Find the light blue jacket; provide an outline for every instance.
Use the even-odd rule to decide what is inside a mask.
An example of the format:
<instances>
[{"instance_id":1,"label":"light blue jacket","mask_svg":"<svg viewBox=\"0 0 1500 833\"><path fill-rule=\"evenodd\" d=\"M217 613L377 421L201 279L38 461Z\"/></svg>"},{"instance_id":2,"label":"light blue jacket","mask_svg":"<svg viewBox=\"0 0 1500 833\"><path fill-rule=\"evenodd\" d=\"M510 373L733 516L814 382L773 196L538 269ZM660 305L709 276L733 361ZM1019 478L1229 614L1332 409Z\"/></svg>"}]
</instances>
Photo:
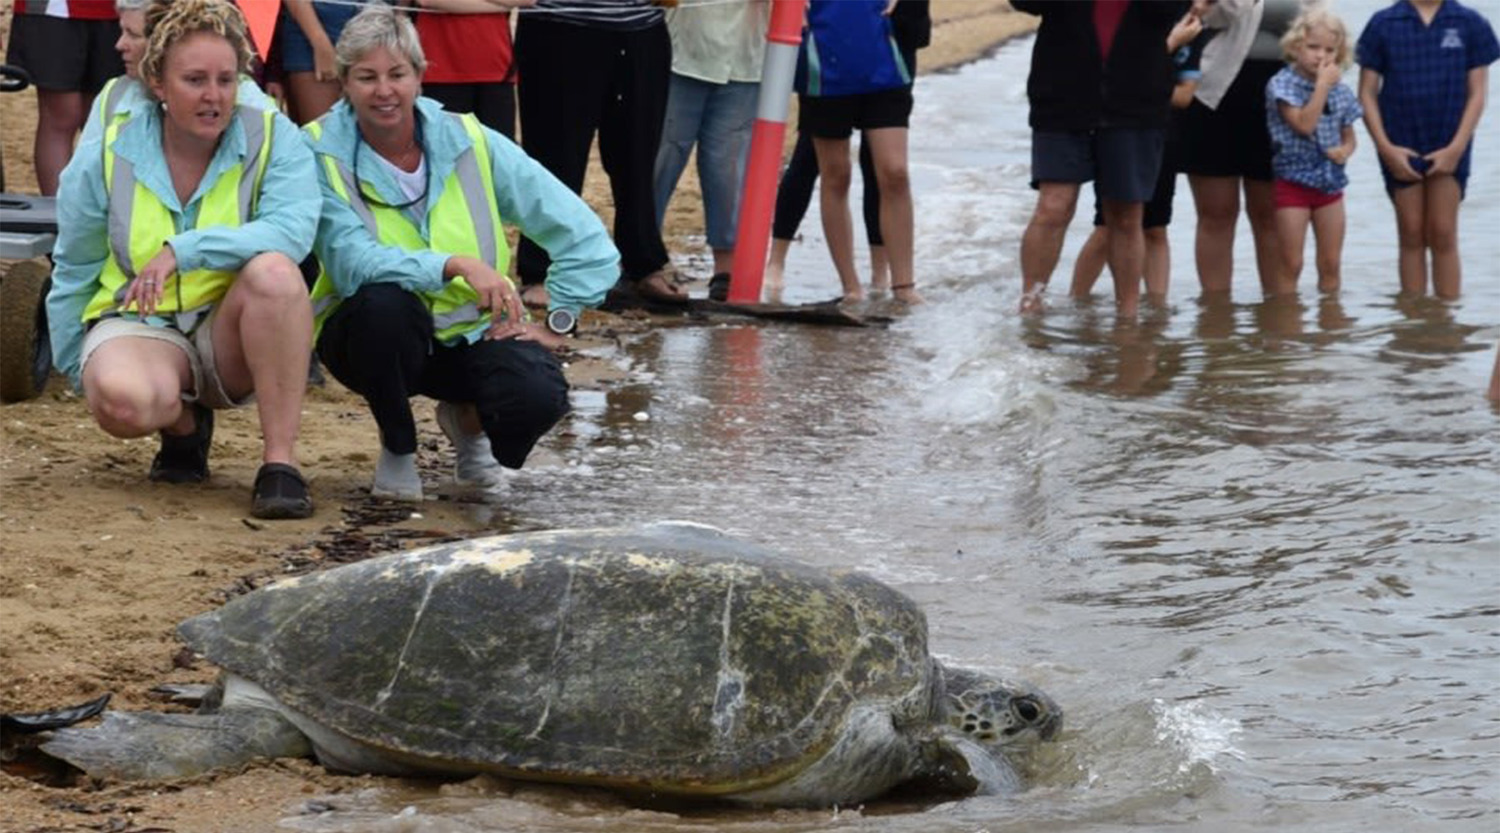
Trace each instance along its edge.
<instances>
[{"instance_id":1,"label":"light blue jacket","mask_svg":"<svg viewBox=\"0 0 1500 833\"><path fill-rule=\"evenodd\" d=\"M501 221L514 226L549 253L551 262L546 283L551 307L574 311L598 305L619 277L619 255L600 219L579 196L503 135L485 128ZM443 268L451 254L428 249L409 250L380 243L369 231L355 211L327 182L327 168L318 164L324 203L316 242L317 255L340 297L348 298L368 283L392 283L412 292L439 292L443 287ZM445 183L461 155L472 145L468 134L432 99L419 98L416 103L430 186L425 203L402 211L427 239L430 235L426 211L440 200ZM347 102L341 100L321 120L322 136L312 143L318 155L329 154L353 170L357 141L356 116ZM360 150L359 176L369 194L396 206L409 200L368 146Z\"/></svg>"},{"instance_id":2,"label":"light blue jacket","mask_svg":"<svg viewBox=\"0 0 1500 833\"><path fill-rule=\"evenodd\" d=\"M78 143L81 146L102 137L105 124L100 115L101 103L105 94L118 87L119 97L113 109L114 114L136 115L145 110L157 107L157 102L150 97L144 84L127 76L120 76L113 81L114 87L110 87L96 96L89 109L89 114ZM279 110L276 101L265 93L251 78L242 76L238 86L237 103L261 109Z\"/></svg>"},{"instance_id":3,"label":"light blue jacket","mask_svg":"<svg viewBox=\"0 0 1500 833\"><path fill-rule=\"evenodd\" d=\"M218 227L190 230L201 207L202 198L219 178L248 154L244 131L238 119L232 119L198 187L185 207L178 200L162 147L162 124L159 108L147 106L122 127L112 147L118 156L132 162L139 183L149 189L168 209L178 232L168 239L182 272L200 269L237 270L253 257L266 252L281 252L299 263L312 249L320 207L314 159L299 128L279 112L273 116L272 141L256 209L250 221L237 228ZM98 138L78 146L61 177L57 203L59 234L54 249L53 283L46 302L54 364L77 385L81 374L80 353L85 330L80 316L99 287L99 276L108 257L108 196L104 182L102 141Z\"/></svg>"}]
</instances>

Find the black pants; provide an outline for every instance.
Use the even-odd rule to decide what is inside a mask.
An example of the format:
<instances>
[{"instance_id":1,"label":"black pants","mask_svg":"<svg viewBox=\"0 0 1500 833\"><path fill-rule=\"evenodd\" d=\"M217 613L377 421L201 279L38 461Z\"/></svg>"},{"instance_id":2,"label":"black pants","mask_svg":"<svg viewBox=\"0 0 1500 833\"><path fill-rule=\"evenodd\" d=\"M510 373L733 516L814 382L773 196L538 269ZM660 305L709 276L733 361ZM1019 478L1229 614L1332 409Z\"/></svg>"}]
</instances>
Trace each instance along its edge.
<instances>
[{"instance_id":1,"label":"black pants","mask_svg":"<svg viewBox=\"0 0 1500 833\"><path fill-rule=\"evenodd\" d=\"M473 82L469 83L423 83L422 94L440 102L448 112L474 114L482 124L513 140L515 136L515 84L507 82Z\"/></svg>"},{"instance_id":2,"label":"black pants","mask_svg":"<svg viewBox=\"0 0 1500 833\"><path fill-rule=\"evenodd\" d=\"M597 131L602 164L609 177L615 211L613 240L620 253L623 278L636 281L661 269L669 260L656 218L653 171L663 128L671 68L671 42L664 22L638 31L618 31L549 20L540 15L520 15L515 38L515 58L519 80L518 100L523 149L575 192L582 193L591 146ZM517 255L517 270L524 284L543 283L550 261L544 249L523 238Z\"/></svg>"},{"instance_id":3,"label":"black pants","mask_svg":"<svg viewBox=\"0 0 1500 833\"><path fill-rule=\"evenodd\" d=\"M568 384L553 353L537 343L512 340L486 341L449 347L435 341L432 317L418 296L390 283L368 285L340 305L323 327L317 346L319 359L340 382L365 398L380 431L382 447L393 454L408 454L416 451L416 426L408 399L419 394L443 401L475 404L498 463L509 468L520 468L536 442L568 412Z\"/></svg>"}]
</instances>

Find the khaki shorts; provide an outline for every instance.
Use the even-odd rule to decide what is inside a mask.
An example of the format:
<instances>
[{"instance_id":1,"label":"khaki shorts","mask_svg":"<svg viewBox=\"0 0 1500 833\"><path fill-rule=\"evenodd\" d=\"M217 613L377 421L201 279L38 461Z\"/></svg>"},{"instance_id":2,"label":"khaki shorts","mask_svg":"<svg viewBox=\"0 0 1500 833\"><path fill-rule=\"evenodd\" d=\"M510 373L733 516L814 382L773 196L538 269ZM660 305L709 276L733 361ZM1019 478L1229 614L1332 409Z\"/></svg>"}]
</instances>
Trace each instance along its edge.
<instances>
[{"instance_id":1,"label":"khaki shorts","mask_svg":"<svg viewBox=\"0 0 1500 833\"><path fill-rule=\"evenodd\" d=\"M118 338L145 338L167 342L181 348L188 360L193 380L193 390L182 392L183 401L197 402L211 409L218 410L242 407L255 401L252 393L237 401L228 395L217 372L211 335L217 311L216 307L190 336L172 328L152 325L134 317L114 317L101 320L88 331L83 342L80 368L85 367L93 352L106 342Z\"/></svg>"}]
</instances>

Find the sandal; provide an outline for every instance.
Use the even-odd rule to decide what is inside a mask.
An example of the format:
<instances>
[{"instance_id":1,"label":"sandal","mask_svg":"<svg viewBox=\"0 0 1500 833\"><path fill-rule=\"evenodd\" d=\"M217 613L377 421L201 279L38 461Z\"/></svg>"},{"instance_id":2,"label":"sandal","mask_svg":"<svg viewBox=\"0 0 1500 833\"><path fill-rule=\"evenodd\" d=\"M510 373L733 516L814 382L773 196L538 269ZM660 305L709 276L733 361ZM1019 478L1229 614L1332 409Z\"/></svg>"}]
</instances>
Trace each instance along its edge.
<instances>
[{"instance_id":1,"label":"sandal","mask_svg":"<svg viewBox=\"0 0 1500 833\"><path fill-rule=\"evenodd\" d=\"M186 435L173 435L160 432L160 449L153 459L148 475L150 481L175 484L200 483L209 477L208 459L214 424L213 410L194 401L191 406L195 421L193 431Z\"/></svg>"},{"instance_id":2,"label":"sandal","mask_svg":"<svg viewBox=\"0 0 1500 833\"><path fill-rule=\"evenodd\" d=\"M731 275L727 271L713 274L708 283L708 296L711 300L721 302L727 301L730 287Z\"/></svg>"},{"instance_id":3,"label":"sandal","mask_svg":"<svg viewBox=\"0 0 1500 833\"><path fill-rule=\"evenodd\" d=\"M260 467L254 482L251 515L256 518L270 520L307 518L313 514L313 504L305 481L295 466L279 463L266 463Z\"/></svg>"}]
</instances>

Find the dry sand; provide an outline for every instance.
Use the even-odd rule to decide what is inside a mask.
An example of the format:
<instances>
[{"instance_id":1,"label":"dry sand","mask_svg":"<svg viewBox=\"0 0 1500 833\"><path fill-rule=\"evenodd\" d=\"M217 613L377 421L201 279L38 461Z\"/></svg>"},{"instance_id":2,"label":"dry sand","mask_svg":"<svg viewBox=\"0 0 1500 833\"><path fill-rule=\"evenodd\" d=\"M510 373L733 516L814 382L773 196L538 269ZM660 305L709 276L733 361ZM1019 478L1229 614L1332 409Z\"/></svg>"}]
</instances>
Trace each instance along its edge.
<instances>
[{"instance_id":1,"label":"dry sand","mask_svg":"<svg viewBox=\"0 0 1500 833\"><path fill-rule=\"evenodd\" d=\"M444 535L470 536L484 532L458 503L428 502L419 521L379 510L365 495L375 448L375 430L361 402L333 382L309 393L300 448L319 508L309 521L258 523L247 518L249 485L258 459L259 441L253 411L221 414L213 448L213 478L204 488L151 485L144 478L156 441L112 439L94 426L81 399L55 378L41 397L0 410L0 712L26 711L76 703L113 691L118 708L166 708L147 693L158 682L209 682L215 669L184 655L172 632L177 622L284 573L314 569L375 549L416 545ZM362 789L372 780L334 776L305 761L275 761L182 782L135 785L42 786L11 764L0 773L0 831L260 831L294 810L299 797ZM924 73L957 67L1032 26L1032 19L1012 12L1004 0L934 0L935 39L921 57ZM34 192L30 147L36 99L28 92L0 97L0 136L10 191ZM667 222L669 243L680 256L702 230L695 184L689 171ZM591 314L584 320L588 342L607 345L623 331L652 325L648 319ZM446 452L427 403L418 407L429 483L436 480ZM606 387L616 380L604 364L573 357L568 372L577 388ZM588 200L607 215L607 189L597 168L589 178ZM0 3L0 39L9 29L10 1ZM924 140L918 124L913 141Z\"/></svg>"}]
</instances>

